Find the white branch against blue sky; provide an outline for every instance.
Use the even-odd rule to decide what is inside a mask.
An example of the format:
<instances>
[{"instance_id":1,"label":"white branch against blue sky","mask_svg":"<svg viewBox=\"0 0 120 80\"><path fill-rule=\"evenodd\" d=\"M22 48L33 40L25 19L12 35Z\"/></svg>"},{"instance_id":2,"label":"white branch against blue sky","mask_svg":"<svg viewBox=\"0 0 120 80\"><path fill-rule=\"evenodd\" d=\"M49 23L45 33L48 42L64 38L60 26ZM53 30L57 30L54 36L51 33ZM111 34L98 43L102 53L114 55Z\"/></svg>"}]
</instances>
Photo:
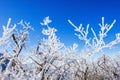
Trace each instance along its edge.
<instances>
[{"instance_id":1,"label":"white branch against blue sky","mask_svg":"<svg viewBox=\"0 0 120 80\"><path fill-rule=\"evenodd\" d=\"M32 39L31 44L37 44L38 40L35 40L44 37L41 33L43 27L40 24L40 23L44 17L48 16L52 19L53 23L49 25L56 28L58 31L57 33L61 41L67 45L67 46L72 45L75 41L77 44L84 45L83 42L79 41L79 39L73 34L75 33L73 29L75 29L66 21L69 19L73 21L76 25L79 25L79 23L82 23L85 27L88 23L91 29L91 26L96 33L99 29L99 25L97 24L101 22L101 17L103 17L105 18L105 22L108 22L108 24L112 22L112 20L116 19L117 21L113 28L109 31L110 36L105 40L108 41L109 41L115 38L115 33L119 32L120 30L120 16L119 5L119 1L117 0L112 0L108 1L102 0L50 0L52 1L46 0L29 0L31 1L24 0L20 1L10 0L3 0L5 1L0 1L0 25L1 27L4 23L5 25L7 20L10 16L13 20L12 22L20 21L22 19L27 21L30 22L34 29L34 31L31 31L30 38ZM2 29L2 28L0 28L0 35L1 37ZM46 24L45 22L44 24ZM80 45L79 47L81 47Z\"/></svg>"},{"instance_id":2,"label":"white branch against blue sky","mask_svg":"<svg viewBox=\"0 0 120 80\"><path fill-rule=\"evenodd\" d=\"M0 80L106 80L104 79L111 80L120 80L120 1L116 0L0 0Z\"/></svg>"}]
</instances>

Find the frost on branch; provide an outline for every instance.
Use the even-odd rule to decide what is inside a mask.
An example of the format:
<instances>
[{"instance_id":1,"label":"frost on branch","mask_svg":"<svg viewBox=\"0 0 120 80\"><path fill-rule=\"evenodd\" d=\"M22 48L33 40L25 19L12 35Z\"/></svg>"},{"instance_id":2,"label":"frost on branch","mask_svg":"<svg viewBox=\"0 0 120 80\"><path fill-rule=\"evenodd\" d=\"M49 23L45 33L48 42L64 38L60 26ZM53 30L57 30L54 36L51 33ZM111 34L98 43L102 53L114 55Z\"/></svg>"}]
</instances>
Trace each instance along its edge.
<instances>
[{"instance_id":1,"label":"frost on branch","mask_svg":"<svg viewBox=\"0 0 120 80\"><path fill-rule=\"evenodd\" d=\"M3 34L1 38L0 39L0 46L1 46L8 43L9 42L9 38L10 38L13 32L16 27L16 24L14 24L11 28L10 24L11 22L11 18L10 17L6 26L3 26Z\"/></svg>"},{"instance_id":2,"label":"frost on branch","mask_svg":"<svg viewBox=\"0 0 120 80\"><path fill-rule=\"evenodd\" d=\"M53 21L49 19L49 16L44 18L43 23L39 23L42 25L45 25L46 26Z\"/></svg>"},{"instance_id":3,"label":"frost on branch","mask_svg":"<svg viewBox=\"0 0 120 80\"><path fill-rule=\"evenodd\" d=\"M74 30L80 34L75 34L80 40L84 40L85 42L86 48L84 48L88 51L86 53L88 54L84 56L85 60L88 56L90 56L95 53L100 51L105 48L110 48L114 46L116 44L120 43L120 33L116 34L116 39L106 44L104 40L104 39L107 35L107 34L111 29L115 23L117 21L115 20L111 23L113 24L105 24L104 21L104 17L102 17L102 22L103 23L99 24L101 31L100 29L98 36L92 27L91 30L94 37L92 38L88 38L88 35L89 31L88 33L89 25L88 23L86 30L85 28L84 30L84 28L81 23L79 27L75 26L69 19L68 22L76 29Z\"/></svg>"},{"instance_id":4,"label":"frost on branch","mask_svg":"<svg viewBox=\"0 0 120 80\"><path fill-rule=\"evenodd\" d=\"M59 67L60 69L63 64L62 56L63 58L62 51L63 46L64 48L63 42L62 44L58 38L57 39L56 32L57 30L55 28L51 28L48 23L52 21L48 19L50 18L48 17L46 17L43 21L43 23L46 27L47 25L47 28L43 28L42 33L46 36L47 36L46 40L44 37L43 39L38 45L35 53L37 54L34 54L33 52L33 56L30 56L30 57L37 65L38 66L36 70L36 77L38 74L39 80L44 80L48 79L48 80L52 79L56 79L56 77L59 77Z\"/></svg>"},{"instance_id":5,"label":"frost on branch","mask_svg":"<svg viewBox=\"0 0 120 80\"><path fill-rule=\"evenodd\" d=\"M3 77L3 80L10 80L8 79L12 80L21 79L25 76L21 76L25 73L27 72L24 72L25 68L26 67L22 67L24 66L22 63L21 56L22 56L24 55L19 55L23 49L24 47L25 49L25 45L27 41L29 32L28 32L31 28L31 26L29 26L29 23L21 21L20 23L16 24L13 25L13 28L9 28L11 20L10 18L6 27L4 25L3 27L4 31L3 33L3 37L0 39L2 40L6 42L6 41L11 43L11 46L7 50L7 52L5 48L6 53L5 51L3 55L0 59L2 60L0 60L0 64L2 67L1 71L2 73L0 75L1 76ZM14 30L16 26L20 26L19 25L23 26L23 30L18 31ZM3 48L3 51L5 46L9 46L7 43Z\"/></svg>"},{"instance_id":6,"label":"frost on branch","mask_svg":"<svg viewBox=\"0 0 120 80\"><path fill-rule=\"evenodd\" d=\"M16 46L14 50L15 54L18 56L21 52L22 49L25 48L25 45L28 40L29 34L30 33L28 31L33 28L31 27L29 22L23 22L23 20L22 20L17 24L23 26L23 30L17 31L17 34L13 33L12 36L14 42Z\"/></svg>"},{"instance_id":7,"label":"frost on branch","mask_svg":"<svg viewBox=\"0 0 120 80\"><path fill-rule=\"evenodd\" d=\"M78 48L77 50L78 45L74 43L73 46L67 47L62 43L60 41L56 34L57 30L57 29L50 27L49 24L51 21L47 16L43 21L42 25L46 26L48 27L44 27L42 31L43 35L47 36L48 37L42 39L38 44L36 47L32 47L32 50L28 49L31 45L27 46L26 44L28 40L29 35L29 31L31 28L30 23L24 22L22 19L17 25L16 23L16 28L17 26L21 26L24 28L20 30L13 29L10 34L8 39L4 39L9 42L13 45L8 48L1 47L4 50L8 49L4 53L0 51L0 80L120 80L120 56L115 57L115 58L108 56L104 55L96 60L90 61L88 57L89 56L90 56L94 53L98 52L103 49L106 48L110 48L116 44L120 43L120 33L116 33L116 39L106 44L104 40L104 37L106 37L108 32L113 26L115 22L114 20L112 24L108 25L104 23L104 18L102 18L102 22L103 23L99 24L101 29L98 35L95 32L93 28L91 28L91 32L92 32L94 37L90 39L89 37L88 39L89 29L89 24L88 24L86 29L84 29L81 23L79 27L75 26L69 19L69 22L75 29L79 34L74 34L79 37L80 40L84 40L85 42L85 50L84 54L87 55L82 58L75 54L78 54ZM9 28L5 27L4 30L6 34L5 33L6 37L8 35L6 31L7 29L8 33L12 28L8 27ZM8 21L8 25L6 26L10 26L10 21ZM3 45L6 46L10 46L7 44Z\"/></svg>"}]
</instances>

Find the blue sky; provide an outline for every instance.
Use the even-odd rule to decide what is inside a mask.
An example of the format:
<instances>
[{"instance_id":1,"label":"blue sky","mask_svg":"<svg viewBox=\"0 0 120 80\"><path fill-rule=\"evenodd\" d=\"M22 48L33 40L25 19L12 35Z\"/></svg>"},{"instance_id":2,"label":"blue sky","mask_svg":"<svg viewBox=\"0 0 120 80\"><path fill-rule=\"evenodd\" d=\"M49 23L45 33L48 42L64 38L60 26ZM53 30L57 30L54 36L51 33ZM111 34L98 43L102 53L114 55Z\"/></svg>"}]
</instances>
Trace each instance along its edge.
<instances>
[{"instance_id":1,"label":"blue sky","mask_svg":"<svg viewBox=\"0 0 120 80\"><path fill-rule=\"evenodd\" d=\"M20 21L22 19L26 21L30 22L33 27L35 31L31 31L30 34L31 44L37 45L38 40L35 39L42 39L43 35L41 33L42 28L43 28L40 24L42 21L44 17L49 16L52 21L54 21L49 25L52 27L54 27L59 30L58 31L57 34L61 41L62 42L66 44L68 47L68 45L72 45L74 42L79 44L80 48L82 43L83 45L83 41L81 41L75 36L74 35L74 28L69 24L67 20L70 19L74 24L79 25L81 22L85 28L88 23L89 23L91 28L92 27L95 29L96 33L99 29L98 23L102 22L101 21L101 17L105 17L105 22L110 23L115 19L117 20L116 24L114 26L108 35L109 35L108 38L105 39L108 41L114 39L115 33L120 32L120 4L119 0L0 0L0 33L2 33L2 30L1 26L6 24L9 17L11 17L13 23L16 22Z\"/></svg>"}]
</instances>

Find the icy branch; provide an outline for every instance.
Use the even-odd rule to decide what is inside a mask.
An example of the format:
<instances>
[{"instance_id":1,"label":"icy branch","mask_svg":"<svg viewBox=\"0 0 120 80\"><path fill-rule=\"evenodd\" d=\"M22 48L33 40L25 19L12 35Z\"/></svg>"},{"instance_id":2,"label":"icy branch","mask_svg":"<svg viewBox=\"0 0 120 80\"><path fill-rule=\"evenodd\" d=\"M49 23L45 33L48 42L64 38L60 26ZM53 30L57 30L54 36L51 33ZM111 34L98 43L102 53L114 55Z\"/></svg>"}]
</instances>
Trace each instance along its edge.
<instances>
[{"instance_id":1,"label":"icy branch","mask_svg":"<svg viewBox=\"0 0 120 80\"><path fill-rule=\"evenodd\" d=\"M115 24L116 20L113 21L112 24L109 25L104 23L104 17L102 17L102 23L100 24L99 25L101 29L99 32L98 36L92 27L91 30L93 34L94 37L93 37L91 42L90 39L86 38L88 37L88 31L89 25L88 23L87 27L85 31L84 28L83 28L81 23L79 27L75 26L69 19L68 22L76 29L74 30L80 34L76 34L76 37L77 35L80 40L84 40L87 46L87 52L88 54L84 57L88 58L86 57L90 56L95 53L100 51L105 48L109 48L119 43L120 43L120 34L118 34L120 33L116 34L116 39L112 41L107 44L105 44L104 39L104 37L106 37L108 32L110 31L114 24Z\"/></svg>"},{"instance_id":2,"label":"icy branch","mask_svg":"<svg viewBox=\"0 0 120 80\"><path fill-rule=\"evenodd\" d=\"M6 26L3 26L3 34L1 39L0 37L0 46L6 44L9 40L9 39L13 32L16 27L16 24L13 25L11 29L10 27L11 19L10 17Z\"/></svg>"},{"instance_id":3,"label":"icy branch","mask_svg":"<svg viewBox=\"0 0 120 80\"><path fill-rule=\"evenodd\" d=\"M46 26L53 21L49 19L49 16L44 18L43 23L39 23L42 25L45 25Z\"/></svg>"},{"instance_id":4,"label":"icy branch","mask_svg":"<svg viewBox=\"0 0 120 80\"><path fill-rule=\"evenodd\" d=\"M104 18L102 18L102 23L98 25L100 25L100 29L99 34L97 34L94 28L90 28L91 32L93 36L92 38L89 38L89 24L88 24L85 29L81 23L79 27L75 26L69 19L68 22L76 29L74 30L78 33L74 34L81 40L85 41L85 45L83 49L83 54L84 52L85 56L79 56L78 45L74 43L72 46L68 47L61 43L59 39L56 34L57 30L57 29L50 27L49 24L52 21L47 17L46 17L41 24L47 27L42 30L43 35L47 36L41 40L35 48L31 44L27 46L26 45L29 35L29 31L31 28L30 23L26 22L22 20L17 24L10 26L11 22L11 19L9 19L7 25L2 27L4 31L2 36L0 39L0 51L3 44L2 49L9 45L6 43L11 42L12 47L11 45L6 52L0 52L0 80L90 80L88 79L95 80L99 79L116 80L120 80L120 69L119 71L120 65L120 56L116 56L119 57L114 59L108 56L103 55L103 57L101 57L94 61L92 57L92 62L88 57L94 54L95 53L99 52L105 48L111 48L115 45L119 43L120 43L120 33L117 33L115 39L107 43L105 43L104 39L113 26L116 20L114 20L112 24L109 25L104 23ZM18 31L14 30L16 26L22 26L23 28L22 30L18 30ZM20 54L22 50L25 50L22 48L26 48L26 50L22 52L24 54ZM32 46L32 48L29 47ZM8 53L10 54L5 54Z\"/></svg>"},{"instance_id":5,"label":"icy branch","mask_svg":"<svg viewBox=\"0 0 120 80\"><path fill-rule=\"evenodd\" d=\"M78 27L73 24L70 20L67 21L74 27L76 32L80 33L81 34L76 34L75 33L76 37L77 35L80 40L84 40L86 44L87 45L91 47L92 46L89 41L91 40L87 38L88 36L87 37L88 33L89 25L88 23L87 27L85 31L84 28L81 23L79 27Z\"/></svg>"},{"instance_id":6,"label":"icy branch","mask_svg":"<svg viewBox=\"0 0 120 80\"><path fill-rule=\"evenodd\" d=\"M29 33L28 31L33 28L31 27L29 22L23 22L23 20L22 20L17 24L23 26L23 30L20 30L19 34L18 32L18 35L14 33L12 35L13 41L15 42L16 46L14 50L14 51L16 54L16 56L18 56L23 48L23 46L24 48L27 41Z\"/></svg>"}]
</instances>

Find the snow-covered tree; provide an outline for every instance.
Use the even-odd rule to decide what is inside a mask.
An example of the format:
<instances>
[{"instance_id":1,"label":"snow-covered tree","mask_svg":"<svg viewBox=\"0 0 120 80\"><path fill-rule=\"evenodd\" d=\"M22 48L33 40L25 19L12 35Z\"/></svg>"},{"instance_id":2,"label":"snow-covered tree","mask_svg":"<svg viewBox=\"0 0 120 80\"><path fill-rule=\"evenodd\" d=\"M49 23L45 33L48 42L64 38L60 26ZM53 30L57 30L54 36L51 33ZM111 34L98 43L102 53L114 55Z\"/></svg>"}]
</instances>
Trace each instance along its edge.
<instances>
[{"instance_id":1,"label":"snow-covered tree","mask_svg":"<svg viewBox=\"0 0 120 80\"><path fill-rule=\"evenodd\" d=\"M110 42L106 44L104 40L105 37L107 37L107 33L111 30L116 21L115 19L112 23L113 24L105 24L104 21L104 17L102 17L102 23L99 23L100 29L98 36L92 27L91 29L92 33L94 36L95 37L89 38L88 36L89 32L88 28L89 30L89 23L87 26L86 31L82 25L81 23L80 26L76 27L78 26L75 26L69 19L68 22L76 29L74 30L80 34L75 34L80 40L84 40L85 42L85 52L83 53L87 53L82 57L86 59L90 56L95 54L93 53L96 53L104 49L105 48L110 48L114 46L115 45L120 43L120 33L117 33L116 35L116 39L112 41L110 41Z\"/></svg>"},{"instance_id":2,"label":"snow-covered tree","mask_svg":"<svg viewBox=\"0 0 120 80\"><path fill-rule=\"evenodd\" d=\"M59 39L56 34L57 31L58 30L48 25L53 21L51 19L50 21L49 17L45 17L42 23L39 23L44 27L42 31L43 36L44 35L48 37L42 39L32 50L26 48L32 45L26 46L29 36L29 30L32 29L32 28L29 23L25 22L22 20L18 23L13 25L11 25L11 19L9 19L7 25L3 27L3 33L0 39L0 80L119 80L120 78L120 61L119 56L118 56L114 58L110 57L111 56L104 55L100 57L95 61L89 61L89 57L106 48L111 48L115 45L120 43L120 33L116 33L116 39L106 43L104 39L107 35L107 34L112 28L116 21L115 19L110 25L104 23L104 17L102 17L102 22L100 25L99 23L100 29L98 36L92 27L91 31L94 37L89 38L88 34L90 34L89 29L89 23L86 28L85 30L81 23L79 27L75 26L69 19L68 21L75 29L75 31L79 34L75 34L79 39L84 41L85 45L82 50L84 55L82 56L77 54L81 51L77 49L78 45L78 44L75 43L71 46L65 46ZM17 27L19 27L21 26L24 28L21 30L17 30ZM22 50L26 55L21 54ZM28 49L26 50L24 51L24 49Z\"/></svg>"},{"instance_id":3,"label":"snow-covered tree","mask_svg":"<svg viewBox=\"0 0 120 80\"><path fill-rule=\"evenodd\" d=\"M9 19L7 25L8 26L3 26L3 30L4 30L2 38L0 40L1 40L0 44L1 43L0 47L6 45L4 46L8 46L8 50L7 48L3 49L5 47L2 47L3 51L4 52L0 62L0 64L2 67L1 72L2 70L1 75L3 78L3 79L7 80L5 79L19 79L19 76L22 75L23 71L24 73L24 68L22 66L22 60L20 60L21 56L18 55L20 54L22 50L25 46L28 36L28 32L31 27L31 26L28 25L30 24L22 21L20 23L16 24L14 24L12 28L8 28L12 25L10 25L11 19ZM24 29L19 31L19 32L15 30L16 26L20 26L19 25L23 26ZM4 65L6 66L3 66Z\"/></svg>"}]
</instances>

